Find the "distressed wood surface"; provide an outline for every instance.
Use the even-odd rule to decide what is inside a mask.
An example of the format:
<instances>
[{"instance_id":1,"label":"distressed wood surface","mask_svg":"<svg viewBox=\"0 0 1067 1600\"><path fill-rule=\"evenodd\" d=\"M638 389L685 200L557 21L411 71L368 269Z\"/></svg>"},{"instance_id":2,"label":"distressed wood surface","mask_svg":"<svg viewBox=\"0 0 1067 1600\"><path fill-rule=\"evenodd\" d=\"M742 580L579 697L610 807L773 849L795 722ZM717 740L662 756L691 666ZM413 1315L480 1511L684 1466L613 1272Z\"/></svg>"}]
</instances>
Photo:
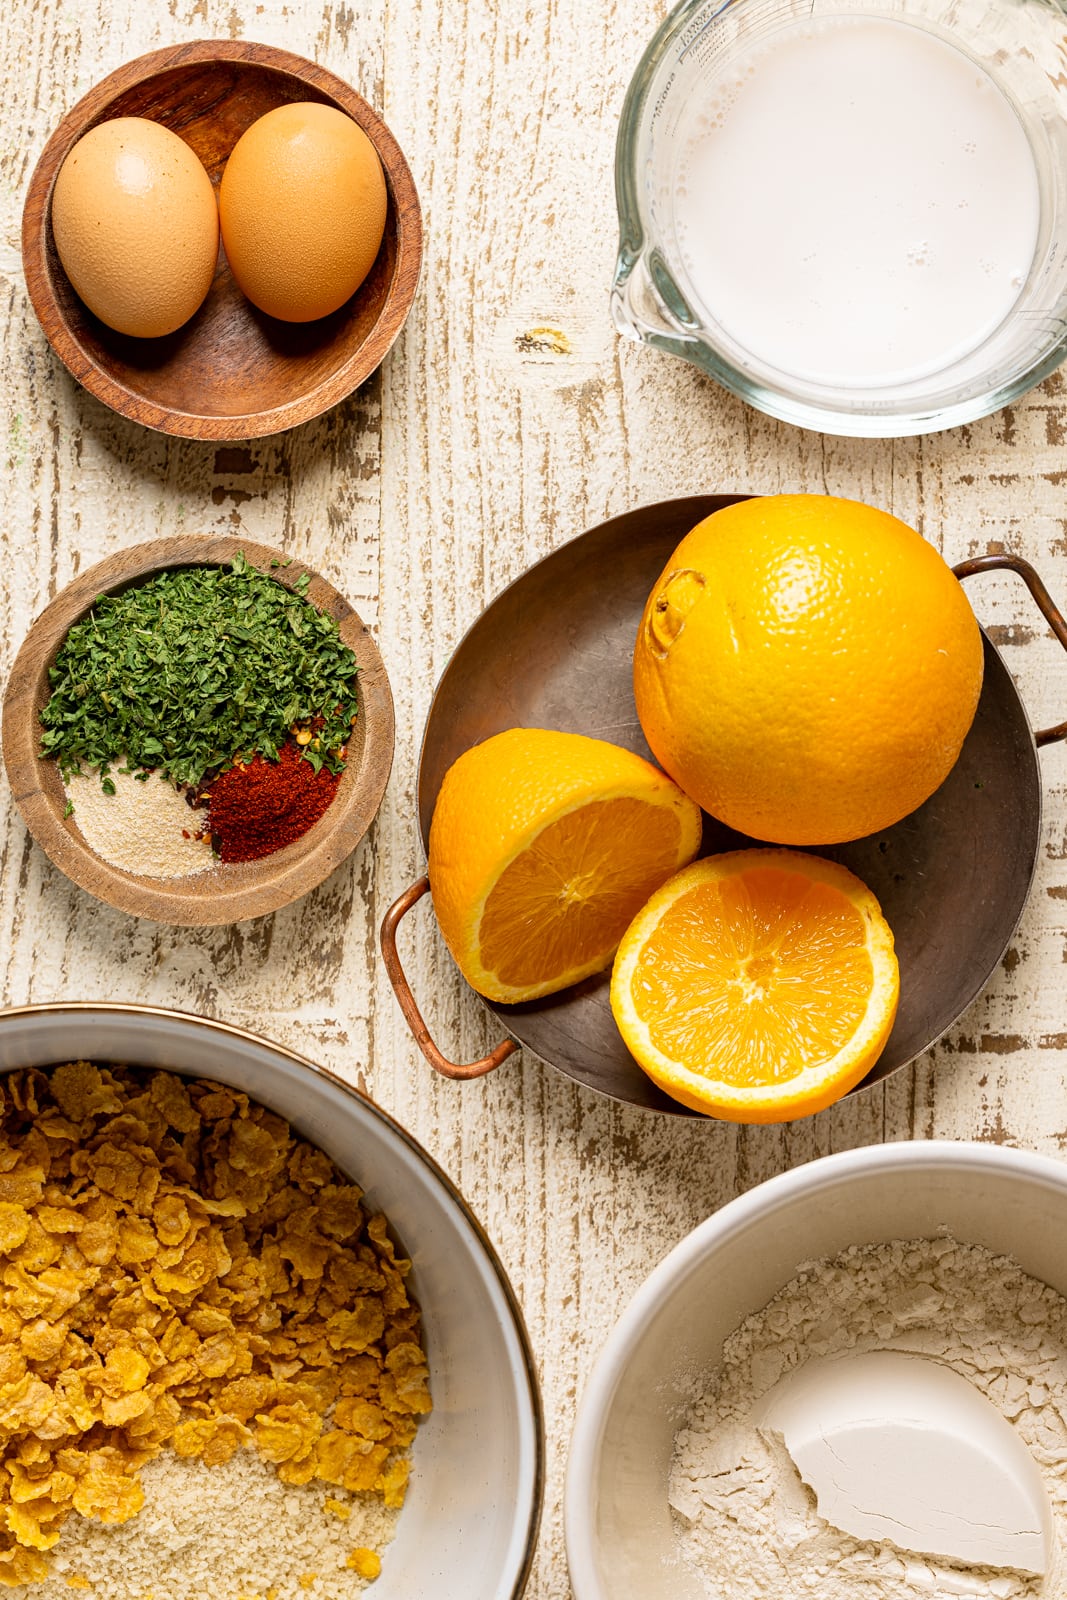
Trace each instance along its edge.
<instances>
[{"instance_id":1,"label":"distressed wood surface","mask_svg":"<svg viewBox=\"0 0 1067 1600\"><path fill-rule=\"evenodd\" d=\"M0 962L4 1003L95 997L139 999L224 1017L268 1033L350 1075L409 1127L455 1179L494 1239L521 1298L540 1360L547 1416L549 1487L531 1600L568 1597L559 1499L575 1399L609 1327L651 1265L712 1209L771 1174L829 1151L891 1139L946 1136L998 1141L1067 1156L1067 833L1063 747L1044 751L1046 829L1030 904L1000 972L958 1027L919 1064L875 1090L789 1129L745 1129L655 1116L605 1102L525 1058L469 1085L433 1078L406 1033L376 957L376 929L386 904L421 871L414 786L419 739L434 679L481 606L531 561L584 527L643 502L701 491L828 491L867 499L915 523L951 560L1007 548L1033 559L1056 596L1067 598L1067 387L1058 373L1020 404L972 427L915 441L867 442L818 437L764 419L673 359L617 340L606 312L615 241L612 159L616 120L627 80L663 8L654 0L465 0L325 3L321 0L11 0L0 23L2 90L3 496L0 619L4 675L33 616L83 566L140 539L189 531L226 532L284 547L332 580L374 629L397 697L397 760L380 818L356 856L304 900L273 916L227 929L173 930L125 917L75 889L32 844L5 791L0 866ZM408 156L423 203L427 240L422 283L408 327L377 377L326 417L268 441L206 446L143 432L80 390L51 354L29 308L17 248L21 207L32 166L59 117L102 75L143 50L210 36L256 39L307 54L347 80L383 114ZM1039 725L1067 716L1067 660L1011 579L987 578L970 589ZM460 984L423 906L402 935L405 958L440 1042L466 1060L496 1042L476 1000Z\"/></svg>"}]
</instances>

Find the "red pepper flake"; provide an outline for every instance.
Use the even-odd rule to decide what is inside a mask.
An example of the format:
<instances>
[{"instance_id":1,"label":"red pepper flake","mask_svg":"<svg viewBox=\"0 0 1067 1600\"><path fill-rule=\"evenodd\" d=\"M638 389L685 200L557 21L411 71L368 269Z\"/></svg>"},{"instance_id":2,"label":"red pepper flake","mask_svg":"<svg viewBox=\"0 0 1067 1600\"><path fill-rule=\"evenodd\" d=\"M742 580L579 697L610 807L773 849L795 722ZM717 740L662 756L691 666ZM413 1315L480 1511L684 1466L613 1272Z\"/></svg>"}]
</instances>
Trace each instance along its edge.
<instances>
[{"instance_id":1,"label":"red pepper flake","mask_svg":"<svg viewBox=\"0 0 1067 1600\"><path fill-rule=\"evenodd\" d=\"M323 768L317 773L292 740L281 747L277 763L257 754L246 766L234 766L211 781L207 828L222 862L249 862L277 851L303 835L325 813L334 798L341 777Z\"/></svg>"}]
</instances>

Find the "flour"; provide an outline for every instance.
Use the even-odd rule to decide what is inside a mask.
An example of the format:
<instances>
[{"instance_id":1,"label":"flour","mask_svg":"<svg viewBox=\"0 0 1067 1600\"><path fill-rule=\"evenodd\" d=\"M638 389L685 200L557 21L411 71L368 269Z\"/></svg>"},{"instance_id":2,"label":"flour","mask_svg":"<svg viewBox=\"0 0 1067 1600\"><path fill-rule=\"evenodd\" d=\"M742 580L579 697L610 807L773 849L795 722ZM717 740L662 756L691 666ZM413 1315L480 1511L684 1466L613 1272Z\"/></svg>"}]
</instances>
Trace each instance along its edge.
<instances>
[{"instance_id":1,"label":"flour","mask_svg":"<svg viewBox=\"0 0 1067 1600\"><path fill-rule=\"evenodd\" d=\"M744 1322L725 1344L722 1364L677 1436L669 1489L682 1559L701 1576L708 1600L1030 1600L1061 1600L1067 1589L1067 1301L1008 1259L945 1238L853 1248L833 1260L808 1265L761 1311ZM842 1535L821 1518L782 1445L762 1437L751 1419L753 1404L786 1373L814 1357L877 1349L907 1351L940 1360L970 1380L1013 1424L1041 1469L1054 1515L1056 1552L1044 1580L995 1569L965 1567Z\"/></svg>"}]
</instances>

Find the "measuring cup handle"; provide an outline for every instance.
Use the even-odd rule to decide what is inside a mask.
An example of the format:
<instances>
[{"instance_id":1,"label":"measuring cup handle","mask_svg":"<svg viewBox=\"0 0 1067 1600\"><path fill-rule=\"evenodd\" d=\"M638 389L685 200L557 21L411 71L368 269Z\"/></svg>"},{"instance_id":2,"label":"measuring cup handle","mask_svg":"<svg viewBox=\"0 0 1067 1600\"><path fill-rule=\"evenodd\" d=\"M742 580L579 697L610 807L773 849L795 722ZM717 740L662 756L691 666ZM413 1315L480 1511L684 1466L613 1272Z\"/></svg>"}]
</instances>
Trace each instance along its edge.
<instances>
[{"instance_id":1,"label":"measuring cup handle","mask_svg":"<svg viewBox=\"0 0 1067 1600\"><path fill-rule=\"evenodd\" d=\"M1014 572L1023 579L1039 609L1062 647L1067 651L1067 622L1053 600L1039 575L1030 563L1023 558L1008 554L994 554L963 561L952 569L959 580L991 570L1006 570ZM1039 747L1067 738L1067 720L1052 727L1035 732L1035 742Z\"/></svg>"},{"instance_id":2,"label":"measuring cup handle","mask_svg":"<svg viewBox=\"0 0 1067 1600\"><path fill-rule=\"evenodd\" d=\"M619 253L610 301L610 310L616 329L625 337L644 342L650 341L692 344L694 336L672 318L655 286L644 254L634 254L623 246Z\"/></svg>"},{"instance_id":3,"label":"measuring cup handle","mask_svg":"<svg viewBox=\"0 0 1067 1600\"><path fill-rule=\"evenodd\" d=\"M448 1078L466 1080L484 1075L498 1067L519 1048L513 1040L505 1040L486 1056L470 1064L458 1064L449 1060L436 1045L422 1016L402 967L397 946L396 934L400 921L430 890L429 878L424 876L401 894L387 910L381 926L380 941L385 967L401 1010L422 1053L435 1070Z\"/></svg>"}]
</instances>

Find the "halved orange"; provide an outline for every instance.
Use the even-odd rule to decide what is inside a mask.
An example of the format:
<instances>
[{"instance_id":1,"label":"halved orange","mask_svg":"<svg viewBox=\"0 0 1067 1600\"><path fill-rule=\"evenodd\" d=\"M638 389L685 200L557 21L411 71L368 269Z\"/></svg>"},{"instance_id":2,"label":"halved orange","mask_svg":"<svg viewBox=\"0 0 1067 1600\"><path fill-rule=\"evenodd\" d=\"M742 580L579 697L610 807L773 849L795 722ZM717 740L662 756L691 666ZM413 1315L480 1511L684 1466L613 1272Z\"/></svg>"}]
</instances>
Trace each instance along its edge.
<instances>
[{"instance_id":1,"label":"halved orange","mask_svg":"<svg viewBox=\"0 0 1067 1600\"><path fill-rule=\"evenodd\" d=\"M696 854L701 838L701 811L675 784L644 759L622 747L574 733L518 728L499 733L462 754L445 775L432 819L429 843L429 874L434 905L444 939L467 981L481 994L502 1002L519 1002L548 994L608 967L622 934L653 891Z\"/></svg>"},{"instance_id":2,"label":"halved orange","mask_svg":"<svg viewBox=\"0 0 1067 1600\"><path fill-rule=\"evenodd\" d=\"M703 859L670 878L639 913L621 940L613 971L610 1002L622 1036L638 1064L668 1094L693 1109L737 1122L779 1122L821 1111L861 1080L881 1055L895 1018L900 983L893 937L873 893L846 868L822 858L790 850L749 849Z\"/></svg>"}]
</instances>

